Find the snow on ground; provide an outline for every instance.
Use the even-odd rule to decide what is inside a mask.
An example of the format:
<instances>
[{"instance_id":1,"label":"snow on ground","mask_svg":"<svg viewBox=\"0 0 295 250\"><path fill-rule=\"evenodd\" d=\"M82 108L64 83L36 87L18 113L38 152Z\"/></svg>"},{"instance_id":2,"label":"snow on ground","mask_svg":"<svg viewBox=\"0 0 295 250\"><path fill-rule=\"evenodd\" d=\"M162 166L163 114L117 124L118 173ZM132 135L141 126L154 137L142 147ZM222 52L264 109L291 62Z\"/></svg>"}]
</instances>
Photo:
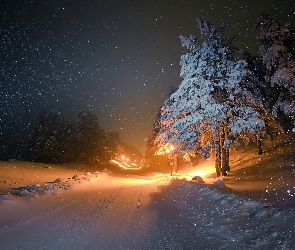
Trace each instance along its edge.
<instances>
[{"instance_id":1,"label":"snow on ground","mask_svg":"<svg viewBox=\"0 0 295 250\"><path fill-rule=\"evenodd\" d=\"M17 190L21 190L27 185L33 184L42 185L46 184L48 187L51 183L55 183L67 180L68 179L75 175L82 175L88 172L93 172L96 170L95 168L80 164L74 164L56 165L26 162L21 162L12 160L7 162L0 162L0 194L8 191L10 192L14 192Z\"/></svg>"},{"instance_id":2,"label":"snow on ground","mask_svg":"<svg viewBox=\"0 0 295 250\"><path fill-rule=\"evenodd\" d=\"M295 189L294 172L294 139L281 136L279 141L264 143L264 155L256 156L253 148L249 147L231 152L231 172L225 178L215 179L213 161L203 161L193 166L181 167L177 174L146 173L144 170L124 169L113 163L92 167L81 165L52 165L12 161L0 163L0 250L13 249L295 249L295 209L294 193Z\"/></svg>"},{"instance_id":3,"label":"snow on ground","mask_svg":"<svg viewBox=\"0 0 295 250\"><path fill-rule=\"evenodd\" d=\"M173 184L177 186L176 190L172 191L170 187L164 187L163 192L174 201L175 205L178 209L178 213L172 215L170 220L178 220L180 230L174 229L174 237L179 237L175 242L181 242L181 249L294 249L295 245L294 232L294 217L289 212L281 210L269 204L257 202L250 199L248 197L225 192L218 188L220 183L217 184L217 188L207 186L203 184L190 183L178 181ZM182 219L185 217L187 225L183 228Z\"/></svg>"},{"instance_id":4,"label":"snow on ground","mask_svg":"<svg viewBox=\"0 0 295 250\"><path fill-rule=\"evenodd\" d=\"M260 197L265 201L273 204L278 207L283 209L287 208L295 210L295 133L288 137L283 135L273 141L267 141L263 142L263 155L259 156L255 153L254 149L248 151L247 149L234 152L231 163L233 170L224 180L227 187L231 188L239 193L247 194L253 197Z\"/></svg>"}]
</instances>

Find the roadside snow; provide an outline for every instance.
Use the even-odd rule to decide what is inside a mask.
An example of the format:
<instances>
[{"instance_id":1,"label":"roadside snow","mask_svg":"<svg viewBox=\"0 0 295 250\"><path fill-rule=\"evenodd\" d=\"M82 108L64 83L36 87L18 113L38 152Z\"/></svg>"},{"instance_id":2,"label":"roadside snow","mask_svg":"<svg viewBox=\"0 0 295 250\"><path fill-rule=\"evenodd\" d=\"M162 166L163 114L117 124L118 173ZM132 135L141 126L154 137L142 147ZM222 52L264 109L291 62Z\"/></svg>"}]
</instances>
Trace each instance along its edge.
<instances>
[{"instance_id":1,"label":"roadside snow","mask_svg":"<svg viewBox=\"0 0 295 250\"><path fill-rule=\"evenodd\" d=\"M295 249L295 226L294 215L287 210L281 210L271 204L257 201L243 195L233 193L226 186L223 180L218 179L211 184L206 184L202 178L197 176L191 181L163 174L156 174L148 178L137 176L114 177L105 172L89 172L83 175L75 175L63 180L59 178L52 182L43 185L31 184L13 195L3 195L0 201L0 235L1 249L141 249L262 249Z\"/></svg>"},{"instance_id":2,"label":"roadside snow","mask_svg":"<svg viewBox=\"0 0 295 250\"><path fill-rule=\"evenodd\" d=\"M223 182L219 180L210 187L199 183L191 183L178 181L178 190L174 194L170 192L168 187L163 188L173 197L176 204L182 204L182 211L184 206L187 212L185 216L190 220L192 225L198 226L199 230L203 231L208 240L216 241L222 240L218 243L221 249L294 249L295 245L295 224L294 215L286 211L281 210L270 204L254 201L245 196L229 193L219 189L220 185Z\"/></svg>"},{"instance_id":3,"label":"roadside snow","mask_svg":"<svg viewBox=\"0 0 295 250\"><path fill-rule=\"evenodd\" d=\"M80 165L58 166L21 162L0 162L0 171L0 245L0 250L21 249L141 249L149 250L166 249L295 249L295 189L294 142L293 138L283 138L270 147L264 144L264 155L257 156L254 149L231 152L231 170L228 176L216 180L213 162L206 161L193 166L187 166L172 175L157 173L146 173L134 170L119 169L113 164L99 169Z\"/></svg>"}]
</instances>

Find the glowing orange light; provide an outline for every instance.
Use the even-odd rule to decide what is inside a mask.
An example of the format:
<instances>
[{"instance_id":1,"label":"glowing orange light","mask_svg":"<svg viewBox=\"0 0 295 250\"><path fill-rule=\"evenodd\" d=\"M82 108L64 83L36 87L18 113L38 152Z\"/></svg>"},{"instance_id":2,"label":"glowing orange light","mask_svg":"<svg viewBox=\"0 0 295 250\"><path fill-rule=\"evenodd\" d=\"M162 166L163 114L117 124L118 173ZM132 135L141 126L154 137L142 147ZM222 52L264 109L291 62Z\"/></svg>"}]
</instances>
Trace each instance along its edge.
<instances>
[{"instance_id":1,"label":"glowing orange light","mask_svg":"<svg viewBox=\"0 0 295 250\"><path fill-rule=\"evenodd\" d=\"M130 169L134 170L138 170L142 168L141 167L137 165L133 164L135 165L132 164L130 165L125 162L119 162L115 160L110 160L119 166L120 167L124 169L127 169L132 170Z\"/></svg>"},{"instance_id":2,"label":"glowing orange light","mask_svg":"<svg viewBox=\"0 0 295 250\"><path fill-rule=\"evenodd\" d=\"M174 150L174 146L171 144L167 143L163 145L161 146L163 147L159 148L159 150L154 154L159 155L164 155L168 154L172 151Z\"/></svg>"},{"instance_id":3,"label":"glowing orange light","mask_svg":"<svg viewBox=\"0 0 295 250\"><path fill-rule=\"evenodd\" d=\"M179 174L184 178L191 179L192 177L199 176L205 179L206 179L206 183L209 183L209 181L207 180L210 176L216 172L214 163L210 162L206 162L208 163L204 163L197 166L192 167L185 169L180 169L178 174Z\"/></svg>"}]
</instances>

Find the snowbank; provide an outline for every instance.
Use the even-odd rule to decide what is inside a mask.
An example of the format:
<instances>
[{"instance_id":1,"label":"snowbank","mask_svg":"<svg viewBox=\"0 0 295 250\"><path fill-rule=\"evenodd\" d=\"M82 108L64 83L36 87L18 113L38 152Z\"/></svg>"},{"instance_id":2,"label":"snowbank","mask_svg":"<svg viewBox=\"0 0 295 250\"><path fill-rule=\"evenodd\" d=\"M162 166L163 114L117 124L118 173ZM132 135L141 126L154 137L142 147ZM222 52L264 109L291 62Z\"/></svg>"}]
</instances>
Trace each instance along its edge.
<instances>
[{"instance_id":1,"label":"snowbank","mask_svg":"<svg viewBox=\"0 0 295 250\"><path fill-rule=\"evenodd\" d=\"M172 198L176 204L182 204L182 211L185 207L186 214L180 216L186 216L190 220L192 225L198 226L200 231L205 232L207 239L214 241L221 238L219 249L295 249L295 218L293 214L286 210L282 210L271 204L258 202L246 196L235 194L221 190L224 186L222 181L218 181L212 185L208 186L205 184L184 182L181 180L173 180L178 187L177 190L172 193L168 186L163 188L164 192L168 193Z\"/></svg>"}]
</instances>

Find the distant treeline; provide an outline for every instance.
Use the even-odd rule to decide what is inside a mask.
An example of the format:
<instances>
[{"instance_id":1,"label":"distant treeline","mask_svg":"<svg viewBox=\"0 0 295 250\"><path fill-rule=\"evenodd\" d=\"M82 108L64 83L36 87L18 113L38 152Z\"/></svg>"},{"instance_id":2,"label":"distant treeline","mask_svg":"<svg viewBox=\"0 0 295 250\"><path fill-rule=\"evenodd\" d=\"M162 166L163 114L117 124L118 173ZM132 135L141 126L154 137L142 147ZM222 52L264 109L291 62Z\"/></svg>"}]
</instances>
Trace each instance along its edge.
<instances>
[{"instance_id":1,"label":"distant treeline","mask_svg":"<svg viewBox=\"0 0 295 250\"><path fill-rule=\"evenodd\" d=\"M55 113L51 111L43 111L40 115L37 121L32 134L27 146L23 149L16 148L12 148L8 158L20 158L24 160L37 162L50 163L77 163L92 164L103 161L107 161L116 158L119 154L123 152L124 148L119 136L118 132L107 132L99 126L97 116L89 112L83 111L78 114L78 124L75 123L66 119L58 113Z\"/></svg>"}]
</instances>

